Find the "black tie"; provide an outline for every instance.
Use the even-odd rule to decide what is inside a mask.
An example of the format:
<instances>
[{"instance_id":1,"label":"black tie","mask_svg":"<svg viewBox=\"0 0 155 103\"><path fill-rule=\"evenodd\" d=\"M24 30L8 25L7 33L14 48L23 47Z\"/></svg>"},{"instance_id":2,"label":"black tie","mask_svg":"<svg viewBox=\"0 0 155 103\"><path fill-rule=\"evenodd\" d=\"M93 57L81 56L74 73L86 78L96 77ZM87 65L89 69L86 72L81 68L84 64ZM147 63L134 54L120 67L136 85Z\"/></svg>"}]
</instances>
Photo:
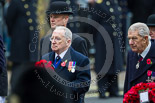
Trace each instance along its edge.
<instances>
[{"instance_id":1,"label":"black tie","mask_svg":"<svg viewBox=\"0 0 155 103\"><path fill-rule=\"evenodd\" d=\"M138 69L142 60L143 60L143 57L141 55L137 55L137 60L136 69Z\"/></svg>"},{"instance_id":2,"label":"black tie","mask_svg":"<svg viewBox=\"0 0 155 103\"><path fill-rule=\"evenodd\" d=\"M58 55L56 58L56 63L61 59L60 55L59 57Z\"/></svg>"},{"instance_id":3,"label":"black tie","mask_svg":"<svg viewBox=\"0 0 155 103\"><path fill-rule=\"evenodd\" d=\"M138 57L138 62L140 62L144 59L143 58L140 54Z\"/></svg>"},{"instance_id":4,"label":"black tie","mask_svg":"<svg viewBox=\"0 0 155 103\"><path fill-rule=\"evenodd\" d=\"M58 56L55 58L55 62L54 64L56 71L60 63L59 61L61 58L62 57Z\"/></svg>"}]
</instances>

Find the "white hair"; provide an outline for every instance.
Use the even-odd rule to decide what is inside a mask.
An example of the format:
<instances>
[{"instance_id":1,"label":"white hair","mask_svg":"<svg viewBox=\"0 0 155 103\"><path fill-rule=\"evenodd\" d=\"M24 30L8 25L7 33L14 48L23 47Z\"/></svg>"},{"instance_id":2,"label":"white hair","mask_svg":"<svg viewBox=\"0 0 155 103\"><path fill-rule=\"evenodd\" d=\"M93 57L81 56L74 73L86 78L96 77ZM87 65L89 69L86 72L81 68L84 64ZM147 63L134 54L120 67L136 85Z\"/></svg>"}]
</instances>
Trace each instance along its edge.
<instances>
[{"instance_id":1,"label":"white hair","mask_svg":"<svg viewBox=\"0 0 155 103\"><path fill-rule=\"evenodd\" d=\"M138 30L139 35L143 37L146 35L148 36L149 40L151 39L150 34L149 36L150 32L150 31L147 25L143 23L139 22L137 23L135 23L130 26L128 31L137 31Z\"/></svg>"},{"instance_id":2,"label":"white hair","mask_svg":"<svg viewBox=\"0 0 155 103\"><path fill-rule=\"evenodd\" d=\"M71 30L66 27L62 26L56 26L55 30L64 30L65 31L64 36L65 34L66 39L70 39L72 42L72 32L70 31Z\"/></svg>"}]
</instances>

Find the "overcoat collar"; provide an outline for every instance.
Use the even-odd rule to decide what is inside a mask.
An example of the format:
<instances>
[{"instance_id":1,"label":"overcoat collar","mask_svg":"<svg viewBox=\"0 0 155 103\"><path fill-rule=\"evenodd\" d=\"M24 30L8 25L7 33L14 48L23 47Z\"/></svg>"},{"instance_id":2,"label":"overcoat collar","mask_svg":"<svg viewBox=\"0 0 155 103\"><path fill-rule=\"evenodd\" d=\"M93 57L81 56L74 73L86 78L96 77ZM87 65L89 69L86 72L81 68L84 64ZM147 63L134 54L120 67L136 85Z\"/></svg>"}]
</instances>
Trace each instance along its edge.
<instances>
[{"instance_id":1,"label":"overcoat collar","mask_svg":"<svg viewBox=\"0 0 155 103\"><path fill-rule=\"evenodd\" d=\"M61 64L58 66L59 67L54 70L57 72L57 73L61 71L66 68L68 68L69 61L73 61L71 60L72 58L71 57L72 47L70 47L63 58L61 62L61 63L66 61L67 59L67 62L65 66L63 67L62 68ZM54 52L51 52L49 56L49 60L53 62L52 63L54 62L55 54Z\"/></svg>"},{"instance_id":2,"label":"overcoat collar","mask_svg":"<svg viewBox=\"0 0 155 103\"><path fill-rule=\"evenodd\" d=\"M155 62L155 52L154 54L155 48L155 44L153 43L151 43L151 47L150 50L146 56L143 60L143 62L142 60L139 66L139 69L137 69L135 68L137 67L133 68L137 70L135 70L134 74L133 79L132 77L131 82L136 79L142 75L143 75L143 73L147 72L147 71ZM132 63L136 62L137 64L137 59L134 58L137 58L138 54L136 53L135 53L132 58L133 59L130 59L134 61ZM147 60L150 59L152 62L152 64L147 64Z\"/></svg>"}]
</instances>

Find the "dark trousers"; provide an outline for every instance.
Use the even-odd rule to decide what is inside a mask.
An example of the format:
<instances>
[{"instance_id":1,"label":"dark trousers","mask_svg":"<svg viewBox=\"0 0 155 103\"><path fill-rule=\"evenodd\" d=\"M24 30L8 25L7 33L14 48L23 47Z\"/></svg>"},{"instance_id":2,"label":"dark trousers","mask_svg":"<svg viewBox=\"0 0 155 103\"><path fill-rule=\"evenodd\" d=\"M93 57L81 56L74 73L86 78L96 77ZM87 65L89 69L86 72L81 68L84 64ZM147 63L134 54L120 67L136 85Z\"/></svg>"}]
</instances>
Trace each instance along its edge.
<instances>
[{"instance_id":1,"label":"dark trousers","mask_svg":"<svg viewBox=\"0 0 155 103\"><path fill-rule=\"evenodd\" d=\"M108 91L110 94L110 96L114 96L118 95L118 79L117 75L106 74L102 79L98 81L98 89L99 87L98 91L99 89L99 94L103 96L105 96L105 92Z\"/></svg>"}]
</instances>

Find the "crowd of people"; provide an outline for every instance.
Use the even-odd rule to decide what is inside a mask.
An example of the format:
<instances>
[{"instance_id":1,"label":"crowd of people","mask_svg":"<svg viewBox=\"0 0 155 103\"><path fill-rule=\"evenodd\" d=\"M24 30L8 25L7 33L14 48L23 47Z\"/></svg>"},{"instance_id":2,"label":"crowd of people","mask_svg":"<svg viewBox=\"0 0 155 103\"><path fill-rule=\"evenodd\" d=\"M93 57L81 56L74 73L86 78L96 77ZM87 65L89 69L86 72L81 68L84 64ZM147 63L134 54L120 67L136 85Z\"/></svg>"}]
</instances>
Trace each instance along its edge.
<instances>
[{"instance_id":1,"label":"crowd of people","mask_svg":"<svg viewBox=\"0 0 155 103\"><path fill-rule=\"evenodd\" d=\"M90 75L93 70L96 74L96 80L98 88L99 98L102 99L107 98L106 92L109 92L109 97L120 97L118 83L118 73L125 70L126 71L124 87L124 94L134 86L141 82L147 82L148 77L147 72L148 70L155 71L154 51L155 27L155 10L151 7L155 4L153 0L149 3L144 0L139 2L140 4L137 10L136 2L132 0L58 0L49 0L48 6L46 10L44 10L46 23L49 27L49 29L45 35L41 39L39 35L41 29L38 25L37 17L41 16L36 13L39 8L36 6L39 0L0 0L0 82L0 103L5 103L6 99L11 103L15 99L20 103L25 103L29 102L38 103L48 102L69 103L85 103L84 98L90 87L90 84L93 83L93 77ZM8 61L12 62L11 69L11 87L8 91L8 82L7 69ZM90 56L92 56L95 60L93 69L90 65ZM143 8L148 12L143 13L135 11ZM42 65L34 66L37 61L43 62ZM128 12L132 13L132 18L128 18ZM151 64L148 66L147 59L151 60ZM49 65L52 69L48 69ZM93 48L94 52L91 51Z\"/></svg>"}]
</instances>

